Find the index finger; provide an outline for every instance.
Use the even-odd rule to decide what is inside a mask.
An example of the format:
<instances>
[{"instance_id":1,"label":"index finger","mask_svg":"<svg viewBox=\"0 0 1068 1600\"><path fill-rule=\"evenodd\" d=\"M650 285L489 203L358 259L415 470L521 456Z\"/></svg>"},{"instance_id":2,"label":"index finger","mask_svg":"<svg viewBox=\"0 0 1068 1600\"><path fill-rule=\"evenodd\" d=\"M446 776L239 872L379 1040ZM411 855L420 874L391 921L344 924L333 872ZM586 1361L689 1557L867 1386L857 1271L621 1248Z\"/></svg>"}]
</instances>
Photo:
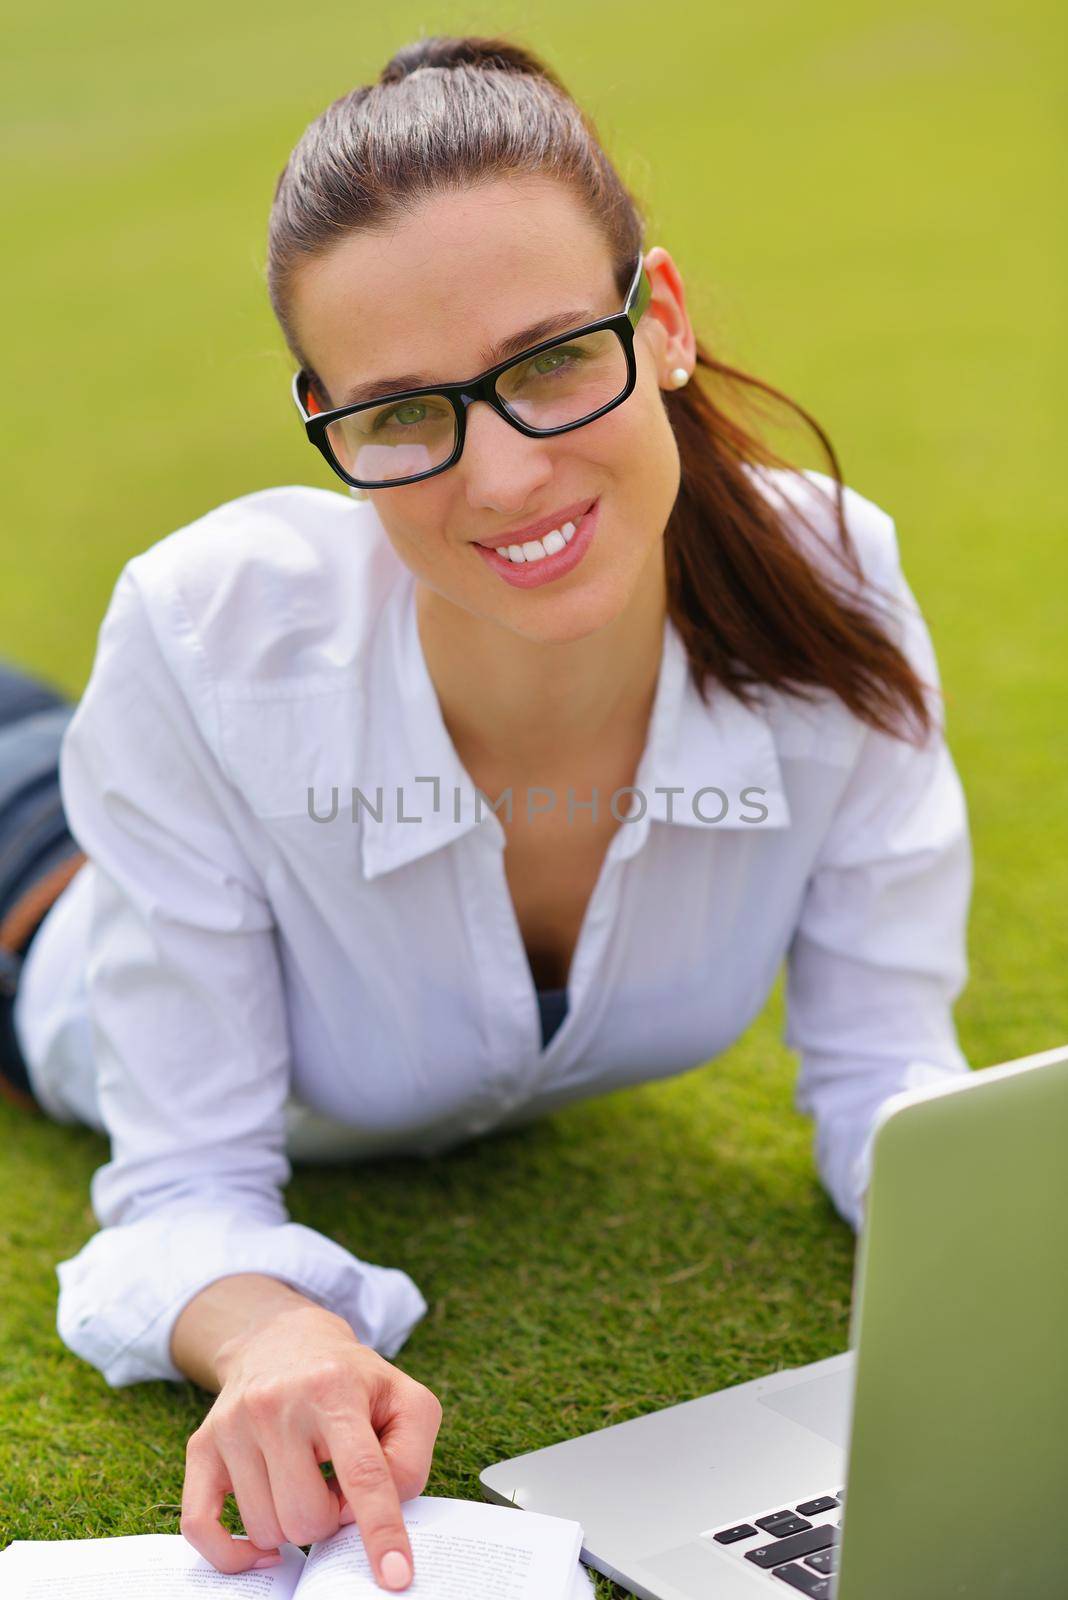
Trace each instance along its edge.
<instances>
[{"instance_id":1,"label":"index finger","mask_svg":"<svg viewBox=\"0 0 1068 1600\"><path fill-rule=\"evenodd\" d=\"M332 1432L325 1439L336 1479L353 1512L376 1582L381 1586L394 1591L408 1587L412 1579L414 1565L397 1486L369 1418L365 1425L355 1422L351 1429L342 1433Z\"/></svg>"}]
</instances>

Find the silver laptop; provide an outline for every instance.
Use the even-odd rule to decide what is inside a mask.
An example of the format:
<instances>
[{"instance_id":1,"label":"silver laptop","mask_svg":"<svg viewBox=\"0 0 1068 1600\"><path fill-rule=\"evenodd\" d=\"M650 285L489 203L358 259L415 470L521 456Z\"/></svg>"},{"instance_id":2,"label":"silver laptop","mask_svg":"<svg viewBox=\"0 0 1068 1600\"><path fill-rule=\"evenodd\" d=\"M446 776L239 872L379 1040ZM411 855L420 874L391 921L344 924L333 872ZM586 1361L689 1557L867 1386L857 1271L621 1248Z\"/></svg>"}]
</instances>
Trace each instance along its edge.
<instances>
[{"instance_id":1,"label":"silver laptop","mask_svg":"<svg viewBox=\"0 0 1068 1600\"><path fill-rule=\"evenodd\" d=\"M850 1600L1064 1600L1068 1595L1068 1050L1066 1046L979 1071L946 1084L898 1095L883 1108L876 1133L866 1219L857 1250L848 1352L749 1382L489 1466L479 1476L488 1500L578 1520L585 1528L581 1559L643 1600L770 1600L795 1594Z\"/></svg>"}]
</instances>

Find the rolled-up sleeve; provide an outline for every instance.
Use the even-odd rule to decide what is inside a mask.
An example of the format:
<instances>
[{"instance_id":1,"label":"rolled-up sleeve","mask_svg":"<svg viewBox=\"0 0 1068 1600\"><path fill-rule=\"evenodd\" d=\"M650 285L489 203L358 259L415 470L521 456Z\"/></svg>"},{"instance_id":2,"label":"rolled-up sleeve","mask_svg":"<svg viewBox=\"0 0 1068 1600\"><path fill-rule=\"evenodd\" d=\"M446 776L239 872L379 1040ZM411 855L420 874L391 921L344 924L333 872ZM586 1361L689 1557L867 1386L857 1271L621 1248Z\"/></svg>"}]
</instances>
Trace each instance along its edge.
<instances>
[{"instance_id":1,"label":"rolled-up sleeve","mask_svg":"<svg viewBox=\"0 0 1068 1600\"><path fill-rule=\"evenodd\" d=\"M824 1184L839 1213L858 1231L862 1226L877 1111L889 1096L970 1070L954 1029L953 1004L968 979L966 932L972 885L972 861L965 796L946 742L940 678L929 632L899 564L896 538L891 529L890 558L879 582L895 603L884 608L885 624L927 687L936 730L922 747L868 727L807 885L787 959L785 1043L802 1055L794 1100L798 1109L814 1116L816 1161Z\"/></svg>"},{"instance_id":2,"label":"rolled-up sleeve","mask_svg":"<svg viewBox=\"0 0 1068 1600\"><path fill-rule=\"evenodd\" d=\"M342 1316L360 1339L387 1357L394 1355L428 1307L407 1273L361 1260L333 1240L288 1218L281 1191L292 1175L284 1144L284 1109L290 1078L288 1031L275 924L264 888L247 857L212 749L214 697L199 648L176 589L142 581L136 557L122 570L102 625L91 676L60 749L60 786L67 820L94 871L87 991L101 1114L110 1138L111 1159L93 1174L90 1199L101 1228L73 1258L59 1263L58 1334L69 1348L101 1371L110 1386L183 1377L170 1355L170 1335L180 1311L201 1288L229 1274L255 1272L275 1277Z\"/></svg>"}]
</instances>

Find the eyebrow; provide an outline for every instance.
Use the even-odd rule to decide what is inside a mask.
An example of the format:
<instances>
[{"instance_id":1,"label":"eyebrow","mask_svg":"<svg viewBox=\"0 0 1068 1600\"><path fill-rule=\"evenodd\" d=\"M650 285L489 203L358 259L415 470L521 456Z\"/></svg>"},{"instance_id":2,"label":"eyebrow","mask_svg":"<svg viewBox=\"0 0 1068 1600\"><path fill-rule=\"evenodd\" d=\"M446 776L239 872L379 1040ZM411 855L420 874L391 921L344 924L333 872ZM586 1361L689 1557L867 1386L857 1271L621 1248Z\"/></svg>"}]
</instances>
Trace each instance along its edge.
<instances>
[{"instance_id":1,"label":"eyebrow","mask_svg":"<svg viewBox=\"0 0 1068 1600\"><path fill-rule=\"evenodd\" d=\"M559 313L541 320L521 330L481 354L482 370L486 370L516 354L553 336L596 320L596 313L584 308ZM405 390L431 386L436 380L424 375L409 373L375 379L355 385L346 390L336 406L340 407Z\"/></svg>"}]
</instances>

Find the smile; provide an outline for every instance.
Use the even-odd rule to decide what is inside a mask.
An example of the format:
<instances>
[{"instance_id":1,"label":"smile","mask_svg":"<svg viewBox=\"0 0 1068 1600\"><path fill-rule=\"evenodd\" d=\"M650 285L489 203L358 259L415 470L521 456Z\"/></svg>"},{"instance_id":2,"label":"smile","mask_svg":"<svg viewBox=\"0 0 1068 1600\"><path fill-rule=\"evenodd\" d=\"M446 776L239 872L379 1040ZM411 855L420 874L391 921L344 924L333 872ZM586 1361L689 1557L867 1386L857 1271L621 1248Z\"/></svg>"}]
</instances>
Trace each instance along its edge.
<instances>
[{"instance_id":1,"label":"smile","mask_svg":"<svg viewBox=\"0 0 1068 1600\"><path fill-rule=\"evenodd\" d=\"M576 523L569 521L538 539L496 549L475 543L473 547L485 563L501 578L515 587L526 588L540 587L564 576L578 566L591 546L598 521L600 499Z\"/></svg>"},{"instance_id":2,"label":"smile","mask_svg":"<svg viewBox=\"0 0 1068 1600\"><path fill-rule=\"evenodd\" d=\"M569 521L564 523L560 529L555 529L540 538L504 547L497 547L497 553L502 556L506 556L516 564L544 559L548 555L555 554L571 541L576 531L576 523Z\"/></svg>"}]
</instances>

